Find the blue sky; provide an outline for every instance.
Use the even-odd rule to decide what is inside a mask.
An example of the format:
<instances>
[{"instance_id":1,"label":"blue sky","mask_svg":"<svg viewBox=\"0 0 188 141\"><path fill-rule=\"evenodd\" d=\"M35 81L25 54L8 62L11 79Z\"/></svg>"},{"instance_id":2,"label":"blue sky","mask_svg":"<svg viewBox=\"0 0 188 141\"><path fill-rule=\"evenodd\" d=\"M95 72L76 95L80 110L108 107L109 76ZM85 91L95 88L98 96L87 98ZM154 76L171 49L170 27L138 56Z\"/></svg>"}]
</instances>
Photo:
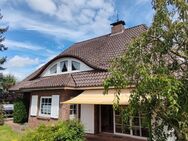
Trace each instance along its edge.
<instances>
[{"instance_id":1,"label":"blue sky","mask_svg":"<svg viewBox=\"0 0 188 141\"><path fill-rule=\"evenodd\" d=\"M119 19L126 21L126 27L130 27L141 24L151 25L153 13L151 2L151 0L0 0L0 7L3 18L0 22L1 27L8 25L9 29L5 35L6 39L3 43L8 47L8 51L0 52L0 56L7 56L7 61L4 65L7 69L2 73L7 74L13 74L19 81L60 53L74 43L80 41L110 33L110 23L116 21L117 12L119 15Z\"/></svg>"}]
</instances>

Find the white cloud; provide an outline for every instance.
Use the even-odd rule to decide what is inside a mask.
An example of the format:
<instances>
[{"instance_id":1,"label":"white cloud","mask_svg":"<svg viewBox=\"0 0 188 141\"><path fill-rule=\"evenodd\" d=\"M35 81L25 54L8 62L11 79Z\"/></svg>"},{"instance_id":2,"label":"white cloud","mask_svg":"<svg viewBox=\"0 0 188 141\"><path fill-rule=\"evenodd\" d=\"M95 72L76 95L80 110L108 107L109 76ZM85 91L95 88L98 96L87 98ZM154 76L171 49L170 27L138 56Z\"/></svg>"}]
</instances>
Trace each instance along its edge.
<instances>
[{"instance_id":1,"label":"white cloud","mask_svg":"<svg viewBox=\"0 0 188 141\"><path fill-rule=\"evenodd\" d=\"M4 70L2 73L4 74L2 75L7 75L11 74L11 75L15 76L17 82L18 82L24 79L25 78L27 78L25 77L29 75L27 73L29 72L17 72L8 70ZM31 73L31 72L30 71L30 73Z\"/></svg>"},{"instance_id":2,"label":"white cloud","mask_svg":"<svg viewBox=\"0 0 188 141\"><path fill-rule=\"evenodd\" d=\"M9 61L8 59L6 64L5 62L5 67L12 68L21 68L33 65L39 64L39 59L37 58L33 58L35 59L27 57L22 57L17 55L15 56L14 57L9 59Z\"/></svg>"},{"instance_id":3,"label":"white cloud","mask_svg":"<svg viewBox=\"0 0 188 141\"><path fill-rule=\"evenodd\" d=\"M16 40L10 40L6 39L4 42L4 45L10 48L11 48L15 49L13 48L17 49L15 48L27 49L35 51L40 50L45 48L43 47L41 47L41 46L29 43L14 41Z\"/></svg>"},{"instance_id":4,"label":"white cloud","mask_svg":"<svg viewBox=\"0 0 188 141\"><path fill-rule=\"evenodd\" d=\"M55 13L56 11L56 6L52 0L44 0L46 1L40 0L26 0L26 1L28 4L32 9L46 14L46 13L51 15Z\"/></svg>"},{"instance_id":5,"label":"white cloud","mask_svg":"<svg viewBox=\"0 0 188 141\"><path fill-rule=\"evenodd\" d=\"M35 66L40 64L40 60L37 58L24 57L16 55L16 56L13 57L7 60L7 62L5 62L4 66L6 69L0 72L4 74L4 75L9 74L14 75L18 81L21 81L22 80L27 76L32 73L33 70L34 72Z\"/></svg>"},{"instance_id":6,"label":"white cloud","mask_svg":"<svg viewBox=\"0 0 188 141\"><path fill-rule=\"evenodd\" d=\"M45 4L40 4L44 1L38 0L26 0L29 6L36 11L40 11L48 16L53 17L53 21L51 20L46 20L47 18L43 19L42 16L29 13L12 8L8 8L3 11L4 17L4 21L10 26L10 30L13 29L17 29L34 30L44 34L50 35L57 38L62 39L74 41L78 41L110 32L110 23L111 23L110 19L114 14L114 5L112 0L78 0L74 0L70 1L64 0L56 0L55 2L51 0L47 0L47 6L45 0ZM50 8L52 4L54 8Z\"/></svg>"}]
</instances>

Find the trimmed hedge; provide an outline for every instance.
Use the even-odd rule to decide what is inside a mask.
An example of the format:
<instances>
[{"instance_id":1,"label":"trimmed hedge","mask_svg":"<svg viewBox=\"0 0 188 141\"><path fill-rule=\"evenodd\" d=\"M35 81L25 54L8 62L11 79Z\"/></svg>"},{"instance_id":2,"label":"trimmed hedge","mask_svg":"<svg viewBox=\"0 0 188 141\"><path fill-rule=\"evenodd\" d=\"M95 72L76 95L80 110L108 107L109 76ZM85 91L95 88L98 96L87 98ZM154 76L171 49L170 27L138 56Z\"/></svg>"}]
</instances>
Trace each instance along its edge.
<instances>
[{"instance_id":1,"label":"trimmed hedge","mask_svg":"<svg viewBox=\"0 0 188 141\"><path fill-rule=\"evenodd\" d=\"M27 118L27 113L25 105L23 101L21 100L17 100L14 104L13 120L15 123L22 123L26 122Z\"/></svg>"},{"instance_id":2,"label":"trimmed hedge","mask_svg":"<svg viewBox=\"0 0 188 141\"><path fill-rule=\"evenodd\" d=\"M69 120L71 121L61 122L60 122L52 126L46 125L42 125L40 126L36 129L32 131L28 131L22 138L21 141L84 141L85 139L84 129L82 124L78 121L74 120Z\"/></svg>"}]
</instances>

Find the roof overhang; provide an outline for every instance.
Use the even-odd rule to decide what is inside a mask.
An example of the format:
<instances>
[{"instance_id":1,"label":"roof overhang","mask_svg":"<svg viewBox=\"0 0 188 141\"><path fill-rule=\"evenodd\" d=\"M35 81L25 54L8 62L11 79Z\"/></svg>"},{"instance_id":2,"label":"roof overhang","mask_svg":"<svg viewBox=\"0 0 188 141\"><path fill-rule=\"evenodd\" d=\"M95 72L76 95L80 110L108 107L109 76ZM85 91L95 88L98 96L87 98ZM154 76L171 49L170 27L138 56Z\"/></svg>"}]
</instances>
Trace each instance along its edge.
<instances>
[{"instance_id":1,"label":"roof overhang","mask_svg":"<svg viewBox=\"0 0 188 141\"><path fill-rule=\"evenodd\" d=\"M29 88L31 89L27 88L22 88L18 90L15 91L24 92L38 91L41 90L39 91L51 90L101 90L105 88L102 86L96 86L94 87L53 87L39 88ZM126 88L128 89L132 89L136 86L133 85L131 85ZM114 87L110 87L110 89L114 89ZM16 90L12 90L10 91L14 91Z\"/></svg>"},{"instance_id":2,"label":"roof overhang","mask_svg":"<svg viewBox=\"0 0 188 141\"><path fill-rule=\"evenodd\" d=\"M108 94L103 95L104 89L99 89L101 90L86 90L79 95L67 101L63 102L60 103L63 104L89 104L106 105L112 105L117 99L116 95L117 93L115 89L110 89L108 92ZM129 99L131 93L131 89L123 89L122 91L121 89L119 96L118 94L119 100L119 104L122 105L128 105Z\"/></svg>"}]
</instances>

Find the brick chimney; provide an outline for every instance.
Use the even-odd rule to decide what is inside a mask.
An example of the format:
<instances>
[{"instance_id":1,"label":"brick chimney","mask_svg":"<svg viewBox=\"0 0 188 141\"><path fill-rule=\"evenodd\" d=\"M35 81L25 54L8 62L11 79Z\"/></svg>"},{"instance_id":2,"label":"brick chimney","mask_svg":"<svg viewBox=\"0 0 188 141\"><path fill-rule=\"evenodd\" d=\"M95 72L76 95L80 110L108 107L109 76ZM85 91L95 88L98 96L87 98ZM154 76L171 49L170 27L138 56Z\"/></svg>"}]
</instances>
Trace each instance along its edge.
<instances>
[{"instance_id":1,"label":"brick chimney","mask_svg":"<svg viewBox=\"0 0 188 141\"><path fill-rule=\"evenodd\" d=\"M114 34L123 32L125 28L124 29L125 22L121 20L119 21L118 21L114 23L111 24L112 28L111 26L111 34Z\"/></svg>"}]
</instances>

